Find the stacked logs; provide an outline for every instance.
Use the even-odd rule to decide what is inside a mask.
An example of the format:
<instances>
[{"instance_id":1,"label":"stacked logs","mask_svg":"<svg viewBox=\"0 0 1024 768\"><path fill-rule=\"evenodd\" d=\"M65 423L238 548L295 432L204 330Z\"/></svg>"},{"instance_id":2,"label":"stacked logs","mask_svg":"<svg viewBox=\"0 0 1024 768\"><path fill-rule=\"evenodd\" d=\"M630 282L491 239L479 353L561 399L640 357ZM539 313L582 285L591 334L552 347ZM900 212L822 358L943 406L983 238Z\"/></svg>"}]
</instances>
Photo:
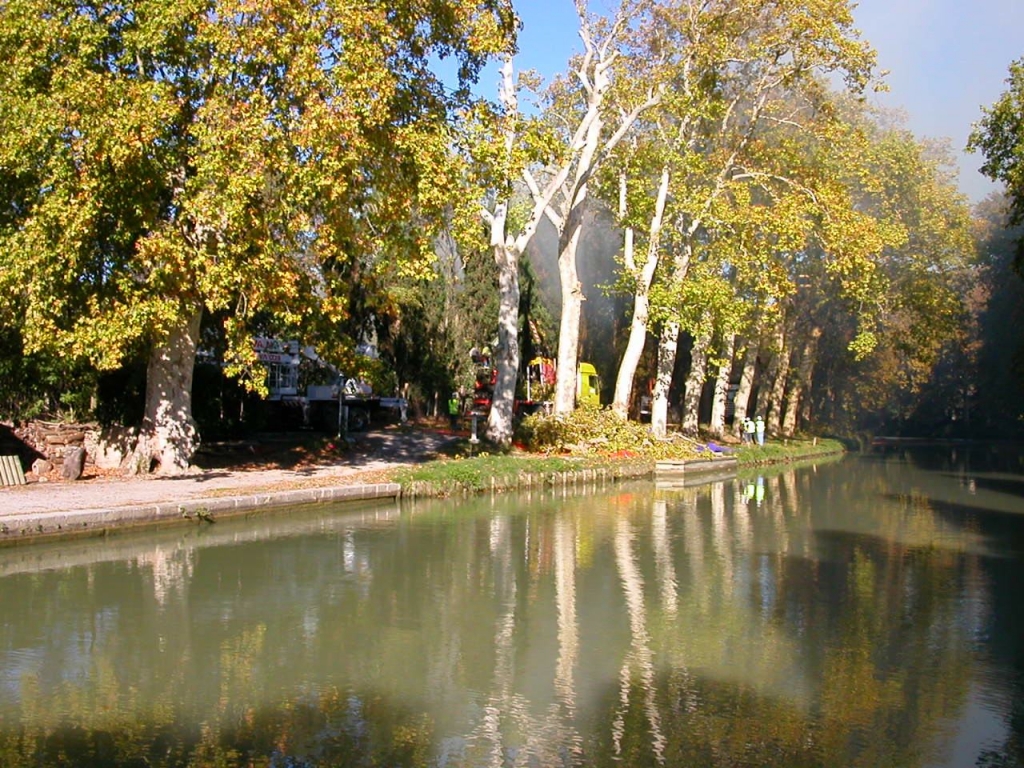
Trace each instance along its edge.
<instances>
[{"instance_id":1,"label":"stacked logs","mask_svg":"<svg viewBox=\"0 0 1024 768\"><path fill-rule=\"evenodd\" d=\"M14 429L15 435L41 456L32 463L32 472L41 477L47 475L54 466L61 466L63 478L74 480L81 476L89 453L86 449L86 442L94 444L99 428L94 424L73 424L39 421L30 421L22 424Z\"/></svg>"}]
</instances>

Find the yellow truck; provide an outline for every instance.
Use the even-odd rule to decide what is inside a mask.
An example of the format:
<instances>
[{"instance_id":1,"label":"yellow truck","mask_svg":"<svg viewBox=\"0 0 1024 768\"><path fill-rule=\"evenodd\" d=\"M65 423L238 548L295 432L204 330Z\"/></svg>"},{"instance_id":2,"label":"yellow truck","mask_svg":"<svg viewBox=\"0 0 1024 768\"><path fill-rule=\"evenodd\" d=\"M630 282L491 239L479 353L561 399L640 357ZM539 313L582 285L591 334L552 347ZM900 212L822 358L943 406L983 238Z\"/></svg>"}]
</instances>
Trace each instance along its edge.
<instances>
[{"instance_id":1,"label":"yellow truck","mask_svg":"<svg viewBox=\"0 0 1024 768\"><path fill-rule=\"evenodd\" d=\"M515 400L514 410L517 415L526 415L543 410L550 410L556 379L556 360L545 357L535 357L529 361L525 382L521 382L526 396ZM474 358L477 367L473 401L473 411L484 415L489 410L497 373L488 358ZM576 405L600 406L601 382L596 367L589 362L580 362L577 369L576 386Z\"/></svg>"},{"instance_id":2,"label":"yellow truck","mask_svg":"<svg viewBox=\"0 0 1024 768\"><path fill-rule=\"evenodd\" d=\"M577 406L589 405L600 406L600 397L601 385L600 378L594 365L587 362L580 362L578 366L576 386L576 398Z\"/></svg>"},{"instance_id":3,"label":"yellow truck","mask_svg":"<svg viewBox=\"0 0 1024 768\"><path fill-rule=\"evenodd\" d=\"M549 399L553 393L556 380L556 362L553 358L537 357L529 362L527 372L527 399L534 402ZM600 406L601 386L600 377L595 366L588 362L580 362L577 367L576 386L576 405Z\"/></svg>"}]
</instances>

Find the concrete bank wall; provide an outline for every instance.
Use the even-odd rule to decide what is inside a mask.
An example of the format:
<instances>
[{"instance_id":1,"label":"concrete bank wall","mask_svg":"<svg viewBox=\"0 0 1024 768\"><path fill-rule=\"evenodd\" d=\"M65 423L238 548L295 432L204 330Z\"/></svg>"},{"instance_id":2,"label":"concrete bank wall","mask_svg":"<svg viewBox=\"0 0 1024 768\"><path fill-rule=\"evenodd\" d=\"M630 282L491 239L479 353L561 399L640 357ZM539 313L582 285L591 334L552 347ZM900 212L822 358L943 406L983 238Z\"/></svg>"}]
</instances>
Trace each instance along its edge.
<instances>
[{"instance_id":1,"label":"concrete bank wall","mask_svg":"<svg viewBox=\"0 0 1024 768\"><path fill-rule=\"evenodd\" d=\"M0 544L48 537L98 535L112 530L144 525L163 525L200 522L205 519L214 520L268 508L308 504L398 498L402 488L396 483L375 484L299 489L161 503L10 515L0 518Z\"/></svg>"}]
</instances>

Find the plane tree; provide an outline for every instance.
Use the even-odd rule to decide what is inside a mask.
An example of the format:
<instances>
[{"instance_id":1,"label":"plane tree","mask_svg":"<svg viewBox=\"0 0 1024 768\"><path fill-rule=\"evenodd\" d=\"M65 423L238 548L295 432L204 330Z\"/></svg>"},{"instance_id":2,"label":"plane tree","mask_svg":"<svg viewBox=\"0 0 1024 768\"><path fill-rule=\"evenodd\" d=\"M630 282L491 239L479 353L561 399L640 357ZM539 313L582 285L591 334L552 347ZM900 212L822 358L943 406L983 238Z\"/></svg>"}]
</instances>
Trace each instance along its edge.
<instances>
[{"instance_id":1,"label":"plane tree","mask_svg":"<svg viewBox=\"0 0 1024 768\"><path fill-rule=\"evenodd\" d=\"M757 384L756 412L765 418L770 433L790 435L809 424L816 411L826 420L852 430L860 413L882 413L902 400L904 411L913 404L943 354L960 340L964 317L962 295L972 253L970 216L963 198L956 192L948 153L939 144L918 141L889 116L872 112L859 101L838 99L827 106L834 115L815 132L778 125L756 137L762 174L774 163L778 169L770 176L786 182L776 189L761 182L747 189L753 195L739 205L730 221L719 207L715 250L726 250L733 239L736 298L751 309L745 333L756 344L763 363ZM737 409L747 415L753 374L750 356L745 354ZM690 376L694 386L701 386L704 378ZM788 188L797 194L779 195L778 190Z\"/></svg>"},{"instance_id":2,"label":"plane tree","mask_svg":"<svg viewBox=\"0 0 1024 768\"><path fill-rule=\"evenodd\" d=\"M892 118L867 111L851 116L868 135L861 155L864 171L858 180L850 180L854 204L900 235L892 238L873 260L872 279L864 292L845 297L832 290L819 293L819 309L813 316L825 346L820 360L815 361L823 385L806 393L827 420L852 429L865 424L854 421L864 416L874 419L880 414L895 422L903 422L915 409L922 391L933 378L936 365L951 349L964 347L968 327L966 302L975 260L974 225L966 198L957 190L952 152L944 144L919 140ZM795 427L794 416L786 420Z\"/></svg>"},{"instance_id":3,"label":"plane tree","mask_svg":"<svg viewBox=\"0 0 1024 768\"><path fill-rule=\"evenodd\" d=\"M759 326L750 334L759 338L760 353L765 362L755 410L744 404L743 413L763 416L770 433L792 434L799 407L811 385L825 307L829 300L851 308L852 332L846 343L862 357L875 344L872 333L877 315L877 303L871 299L881 290L877 262L884 249L903 242L906 231L880 214L857 205L853 180L871 175L863 161L870 138L841 114L835 97L830 95L819 105L820 117L810 129L779 125L757 138L758 152L776 166L774 179L785 179L786 196L764 194L767 188L760 184L760 236L766 249L759 262L768 274L776 274L782 289L769 292L764 302L773 311L758 313Z\"/></svg>"},{"instance_id":4,"label":"plane tree","mask_svg":"<svg viewBox=\"0 0 1024 768\"><path fill-rule=\"evenodd\" d=\"M809 422L815 404L829 421L905 395L911 396L922 386L941 351L955 337L962 315L955 288L971 251L969 217L962 199L956 194L942 154L852 101L832 105L839 116L824 141L796 140L786 158L792 177L804 179L808 189L804 236L776 253L774 262L785 271L790 289L774 301L774 319L760 329L764 365L758 386L757 413L765 417L769 432L791 435ZM874 384L852 395L853 382L864 387L869 379Z\"/></svg>"},{"instance_id":5,"label":"plane tree","mask_svg":"<svg viewBox=\"0 0 1024 768\"><path fill-rule=\"evenodd\" d=\"M0 319L20 331L27 352L46 349L106 370L118 367L131 350L142 348L148 357L145 415L132 464L172 474L186 469L197 440L191 416L192 374L201 319L208 312L221 315L236 375L252 364L251 321L257 312L282 330L310 338L314 330L331 328L348 313L343 286L362 270L423 270L431 258L431 227L455 185L448 177L448 108L489 57L514 45L514 14L505 0L427 4L398 0L388 4L288 3L272 0L124 0L118 2L11 0L0 8ZM456 59L461 84L453 97L429 67L436 56Z\"/></svg>"},{"instance_id":6,"label":"plane tree","mask_svg":"<svg viewBox=\"0 0 1024 768\"><path fill-rule=\"evenodd\" d=\"M528 71L516 77L512 55L507 55L501 67L497 103L481 101L465 114L461 131L463 146L466 192L456 207L456 228L470 245L479 238L479 220L483 220L488 245L497 275L498 291L497 342L491 354L497 373L486 428L487 437L493 442L507 445L512 439L515 396L520 365L519 328L521 293L519 278L521 260L550 204L565 182L571 166L564 162L543 180L543 187L539 186L530 170L531 165L543 164L558 152L552 133L539 117L527 115L519 108L520 91L534 92L538 84L536 76Z\"/></svg>"},{"instance_id":7,"label":"plane tree","mask_svg":"<svg viewBox=\"0 0 1024 768\"><path fill-rule=\"evenodd\" d=\"M983 111L982 118L975 125L968 143L968 150L981 153L985 159L980 170L990 178L1004 183L1008 206L1007 229L1017 246L1013 264L1018 274L1024 275L1024 239L1020 236L1024 228L1024 57L1011 63L1006 91L988 108ZM1018 349L1021 345L1019 333L1016 339L1008 345L1000 345L1002 349L1013 348L1017 358L1012 370L1019 374L1021 367ZM994 296L997 304L1012 289L1005 285ZM988 205L984 217L989 221L996 217ZM986 371L985 379L992 380L994 371ZM1013 413L1017 410L1011 407L1001 413ZM999 240L992 233L988 242Z\"/></svg>"},{"instance_id":8,"label":"plane tree","mask_svg":"<svg viewBox=\"0 0 1024 768\"><path fill-rule=\"evenodd\" d=\"M1006 81L1008 88L991 107L983 109L983 116L975 125L969 140L968 149L983 153L985 160L981 167L981 172L993 179L1004 183L1011 206L1011 225L1024 224L1024 58L1010 64L1009 75Z\"/></svg>"},{"instance_id":9,"label":"plane tree","mask_svg":"<svg viewBox=\"0 0 1024 768\"><path fill-rule=\"evenodd\" d=\"M974 387L961 402L971 415L969 421L973 428L987 435L1009 435L1017 432L1017 425L1024 423L1024 346L1020 332L1024 322L1024 284L1014 267L1015 245L1024 235L1024 227L1009 227L1007 200L1003 194L993 193L975 207L978 228L979 258L976 278L969 287L970 302L974 305L977 328L973 342L964 352L969 354L971 346L980 345L969 365L949 366ZM940 392L936 396L942 403L954 400Z\"/></svg>"},{"instance_id":10,"label":"plane tree","mask_svg":"<svg viewBox=\"0 0 1024 768\"><path fill-rule=\"evenodd\" d=\"M771 137L772 155L787 167L789 180L799 179L806 188L803 203L800 196L788 198L798 216L791 219L788 243L780 239L778 228L768 241L771 252L760 263L782 271L784 291L767 294L760 304L772 313L758 313L754 332L763 362L757 388L756 412L764 417L770 433L789 435L808 425L816 408L824 419L854 429L857 415L866 411L881 412L901 398L911 403L945 348L956 339L964 315L958 293L972 251L968 211L949 174L949 159L938 147L917 140L885 115L874 114L858 101L836 101L831 108L840 118L818 140L801 133ZM765 214L765 223L754 229L762 239L778 216ZM740 411L747 414L750 385L738 395ZM744 359L744 373L748 373L750 359Z\"/></svg>"},{"instance_id":11,"label":"plane tree","mask_svg":"<svg viewBox=\"0 0 1024 768\"><path fill-rule=\"evenodd\" d=\"M653 397L652 428L657 435L665 432L669 393L680 334L685 319L698 316L680 306L685 299L683 286L698 254L712 255L703 245L714 239L720 213L728 218L754 200L751 187L758 187L770 198L802 192L787 179L787 171L771 164L771 155L757 152L757 139L767 124L811 131L824 124L822 74L838 73L854 92L867 86L875 55L855 31L849 4L843 0L822 0L812 3L766 0L717 0L711 3L672 0L661 3L650 27L636 26L636 50L650 58L650 50L661 52L658 71L664 74L662 95L657 106L643 113L644 130L661 132L672 151L652 178L668 179L663 217L673 232L672 258L662 269L651 268L651 259L662 259L656 247L645 254L648 274L662 283L658 313L659 352ZM619 375L625 388L631 378L626 370ZM635 324L632 334L640 334L644 324ZM715 269L703 273L717 280ZM636 285L643 292L646 275ZM625 391L620 391L615 401L625 400ZM649 189L659 186L649 179ZM633 79L641 79L634 68Z\"/></svg>"},{"instance_id":12,"label":"plane tree","mask_svg":"<svg viewBox=\"0 0 1024 768\"><path fill-rule=\"evenodd\" d=\"M641 47L662 53L657 60L658 78L663 85L657 104L641 113L633 132L617 148L596 178L596 194L611 209L616 211L617 221L623 232L622 263L618 289L632 296L629 330L617 373L612 403L612 411L621 418L627 418L636 373L643 351L651 315L650 290L659 266L661 254L672 235L664 233L667 207L681 176L685 175L695 139L694 125L699 119L700 109L699 100L706 95L693 81L693 72L701 68L705 57L721 43L710 35L698 45L676 47L661 23L652 23L635 31L634 54L623 64L627 74L616 83L616 95L619 99L650 81L652 57L640 54Z\"/></svg>"},{"instance_id":13,"label":"plane tree","mask_svg":"<svg viewBox=\"0 0 1024 768\"><path fill-rule=\"evenodd\" d=\"M545 115L560 145L543 167L526 169L525 180L535 202L542 202L552 180L558 181L557 192L544 211L558 234L558 266L561 302L554 409L557 414L566 414L574 408L582 310L585 298L579 276L579 249L596 174L631 130L641 114L658 103L664 90L658 76L659 52L646 49L639 55L631 38L635 30L656 23L662 9L657 0L622 0L607 17L592 13L586 0L576 0L583 52L571 61L566 75L555 79L546 92ZM642 58L650 66L638 68L635 63ZM632 59L633 67L625 66Z\"/></svg>"}]
</instances>

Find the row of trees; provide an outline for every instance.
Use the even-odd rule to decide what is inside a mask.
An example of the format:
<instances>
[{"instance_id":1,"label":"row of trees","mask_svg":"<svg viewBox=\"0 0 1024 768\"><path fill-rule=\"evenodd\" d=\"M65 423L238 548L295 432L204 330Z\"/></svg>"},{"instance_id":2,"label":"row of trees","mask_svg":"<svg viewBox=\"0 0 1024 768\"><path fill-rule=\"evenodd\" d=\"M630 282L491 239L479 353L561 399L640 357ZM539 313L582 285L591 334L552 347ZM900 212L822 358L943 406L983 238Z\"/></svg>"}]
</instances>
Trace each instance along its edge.
<instances>
[{"instance_id":1,"label":"row of trees","mask_svg":"<svg viewBox=\"0 0 1024 768\"><path fill-rule=\"evenodd\" d=\"M653 432L663 435L677 401L682 429L724 431L729 391L737 416L760 412L773 432L789 434L817 420L849 431L911 416L930 385L935 403L971 393L961 364L954 392L933 387L937 363L979 347L980 266L973 256L978 234L952 175L948 149L919 141L890 116L873 112L861 98L874 87L874 54L855 30L848 0L624 0L606 17L576 0L582 51L550 85L514 69L516 17L508 2L359 5L334 0L310 6L267 0L123 0L119 2L12 0L0 12L0 341L9 351L9 414L25 410L16 395L50 377L65 394L90 390L99 372L146 360L146 403L135 463L172 473L185 467L196 445L191 393L196 348L219 348L229 373L258 390L262 377L250 343L254 334L300 337L345 365L367 331L379 337L401 383L419 378L425 392L453 383L470 345L496 333L497 384L487 434L498 443L511 440L522 343L544 318L524 255L536 250L537 232L553 232L557 243L557 413L572 410L581 337L586 338L587 274L606 274L619 307L606 362L617 369L611 407L626 418L638 379L651 381ZM487 59L502 62L497 101L473 98L469 89ZM616 238L617 263L584 245L598 233ZM458 82L445 84L431 69L444 56L458 60ZM974 140L991 158L997 112ZM1009 164L993 160L989 171L1000 176Z\"/></svg>"},{"instance_id":2,"label":"row of trees","mask_svg":"<svg viewBox=\"0 0 1024 768\"><path fill-rule=\"evenodd\" d=\"M477 166L485 153L485 180L507 179L495 209L483 210L500 275L499 380L488 432L496 440L508 439L517 367L515 263L545 216L558 234L559 311L557 413L572 410L583 301L580 242L600 220L585 214L596 209L614 212L622 243L617 288L629 295L630 322L617 349L613 410L626 418L646 346L653 404L652 430L664 435L671 399L680 398L681 427L696 432L706 383L714 382L707 428L723 433L731 384L736 417L758 410L774 433L792 434L817 411L848 431L857 428L866 409L888 421L908 413L942 355L966 345L969 288L979 278L970 213L956 186L949 149L917 140L891 116L871 111L860 98L869 87L881 87L872 78L873 53L854 31L847 3L680 2L622 3L611 18L594 18L577 2L584 53L542 94L544 110L538 119L526 121L518 110L510 58L503 68L498 131L466 153ZM517 173L528 193L521 228L508 235L506 213ZM683 366L678 359L681 339L690 353ZM537 146L549 150L540 167Z\"/></svg>"}]
</instances>

